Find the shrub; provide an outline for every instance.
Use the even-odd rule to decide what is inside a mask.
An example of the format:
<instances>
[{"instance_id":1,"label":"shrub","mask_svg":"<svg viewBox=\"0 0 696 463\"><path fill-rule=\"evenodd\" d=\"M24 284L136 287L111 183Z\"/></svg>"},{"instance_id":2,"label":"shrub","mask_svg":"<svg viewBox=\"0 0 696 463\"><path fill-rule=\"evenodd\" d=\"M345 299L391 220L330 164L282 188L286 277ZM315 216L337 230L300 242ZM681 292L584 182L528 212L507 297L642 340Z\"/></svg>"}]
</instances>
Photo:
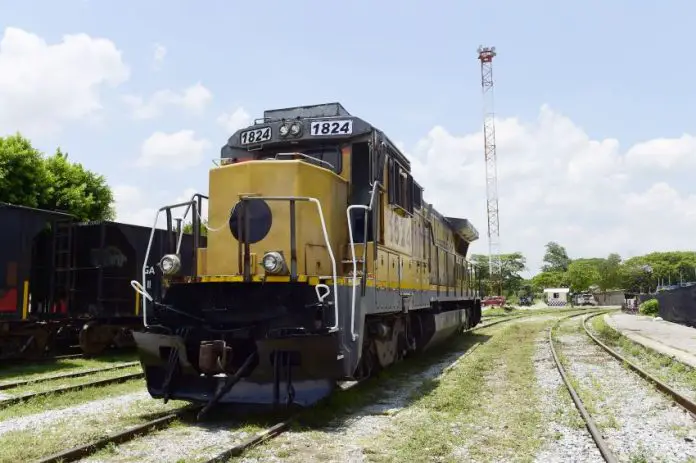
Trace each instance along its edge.
<instances>
[{"instance_id":1,"label":"shrub","mask_svg":"<svg viewBox=\"0 0 696 463\"><path fill-rule=\"evenodd\" d=\"M658 315L659 311L659 304L657 299L651 299L644 302L639 305L639 312L644 315L653 316Z\"/></svg>"}]
</instances>

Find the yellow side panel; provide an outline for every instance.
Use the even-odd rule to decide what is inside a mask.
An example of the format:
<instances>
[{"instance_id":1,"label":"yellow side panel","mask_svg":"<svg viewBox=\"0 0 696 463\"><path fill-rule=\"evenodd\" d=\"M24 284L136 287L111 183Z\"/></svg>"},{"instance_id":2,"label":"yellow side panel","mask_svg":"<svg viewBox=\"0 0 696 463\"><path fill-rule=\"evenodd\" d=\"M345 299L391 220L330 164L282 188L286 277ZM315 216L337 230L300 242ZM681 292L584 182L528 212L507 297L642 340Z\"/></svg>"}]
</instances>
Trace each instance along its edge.
<instances>
[{"instance_id":1,"label":"yellow side panel","mask_svg":"<svg viewBox=\"0 0 696 463\"><path fill-rule=\"evenodd\" d=\"M384 241L386 246L390 248L406 254L411 255L412 251L412 240L413 236L412 229L412 219L401 215L389 207L384 210L385 219L384 222L385 227L384 232Z\"/></svg>"},{"instance_id":2,"label":"yellow side panel","mask_svg":"<svg viewBox=\"0 0 696 463\"><path fill-rule=\"evenodd\" d=\"M388 253L389 263L389 287L393 289L399 288L400 273L399 260L398 255L392 253Z\"/></svg>"},{"instance_id":3,"label":"yellow side panel","mask_svg":"<svg viewBox=\"0 0 696 463\"><path fill-rule=\"evenodd\" d=\"M377 266L376 274L377 284L380 287L388 287L389 281L389 260L388 253L382 249L378 249Z\"/></svg>"}]
</instances>

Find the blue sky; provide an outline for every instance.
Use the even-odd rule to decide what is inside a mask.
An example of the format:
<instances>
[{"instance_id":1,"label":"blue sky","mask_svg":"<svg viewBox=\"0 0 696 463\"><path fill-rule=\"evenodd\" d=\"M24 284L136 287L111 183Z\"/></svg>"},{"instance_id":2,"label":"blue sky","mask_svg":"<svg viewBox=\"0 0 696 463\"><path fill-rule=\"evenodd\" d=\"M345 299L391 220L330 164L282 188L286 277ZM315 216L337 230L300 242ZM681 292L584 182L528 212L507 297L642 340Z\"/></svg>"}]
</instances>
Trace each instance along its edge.
<instances>
[{"instance_id":1,"label":"blue sky","mask_svg":"<svg viewBox=\"0 0 696 463\"><path fill-rule=\"evenodd\" d=\"M60 43L64 34L84 33L114 42L131 74L120 86L100 89L102 111L99 123L82 120L63 124L56 134L31 136L39 146L50 151L58 144L89 168L106 173L111 184L128 184L141 188L160 199L179 193L186 187L205 189L207 163L185 171L133 168L144 140L156 131L173 132L188 128L211 142L204 158L213 159L229 134L215 121L219 114L242 107L254 118L266 108L339 101L352 113L367 119L418 156L417 146L435 126L440 126L462 146L481 126L480 74L475 48L480 44L496 46L499 54L495 62L496 112L500 118L516 118L520 124L537 124L541 106L547 104L557 117L566 117L592 140L619 139L619 158L634 144L662 137L677 138L686 133L696 133L695 94L689 91L696 65L687 39L696 5L683 1L653 2L614 2L487 1L370 2L363 0L346 3L317 1L195 2L171 1L128 2L81 0L14 2L0 2L0 29L15 27L40 36L50 44ZM151 120L133 120L122 95L148 96L161 89L180 91L198 82L210 90L213 99L201 115L173 109ZM485 196L471 197L472 216L485 236ZM524 249L527 243L514 236L512 219L503 228L503 247ZM685 184L675 185L669 171L659 178L687 197L695 192ZM167 54L157 71L153 65L154 43L166 46ZM514 143L498 156L511 159L518 155ZM478 155L469 152L467 162L483 164L482 147ZM645 247L637 244L625 252L641 252ZM501 196L501 223L506 221ZM546 233L538 242L556 238ZM577 252L588 253L593 249L579 247ZM637 191L646 191L650 185L644 184ZM462 177L462 183L479 182Z\"/></svg>"}]
</instances>

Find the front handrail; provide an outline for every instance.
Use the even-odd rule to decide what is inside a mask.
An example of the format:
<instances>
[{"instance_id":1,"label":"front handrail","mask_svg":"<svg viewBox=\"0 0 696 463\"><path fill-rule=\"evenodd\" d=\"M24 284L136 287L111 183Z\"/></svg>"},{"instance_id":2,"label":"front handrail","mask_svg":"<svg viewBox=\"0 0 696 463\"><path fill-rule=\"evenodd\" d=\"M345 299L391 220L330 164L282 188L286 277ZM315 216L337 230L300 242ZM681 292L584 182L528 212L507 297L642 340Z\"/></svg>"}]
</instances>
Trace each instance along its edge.
<instances>
[{"instance_id":1,"label":"front handrail","mask_svg":"<svg viewBox=\"0 0 696 463\"><path fill-rule=\"evenodd\" d=\"M375 194L379 186L379 182L375 181L371 194L370 202L368 206L362 205L349 205L346 211L349 235L349 240L351 251L353 272L352 277L351 315L351 330L352 340L355 341L358 337L355 328L356 295L357 273L357 262L355 252L355 244L353 234L353 229L351 219L351 211L355 209L363 209L365 216L365 223L367 223L368 217L368 213L373 209ZM365 248L363 253L366 257L367 236L366 235L364 244ZM366 269L364 256L363 262L363 274Z\"/></svg>"},{"instance_id":2,"label":"front handrail","mask_svg":"<svg viewBox=\"0 0 696 463\"><path fill-rule=\"evenodd\" d=\"M132 279L130 283L134 290L143 296L142 302L143 306L143 323L144 327L148 327L147 316L147 301L154 302L154 298L146 291L147 277L147 269L152 245L160 214L164 211L186 206L182 221L186 219L189 211L193 209L194 213L200 219L200 214L196 207L198 203L198 198L208 198L204 195L197 193L191 196L191 200L184 202L162 207L157 211L151 231L144 259L142 271L142 283ZM175 254L179 255L183 236L183 227L177 231L179 235L176 246ZM193 228L194 235L199 232ZM197 225L195 220L193 220L194 225Z\"/></svg>"}]
</instances>

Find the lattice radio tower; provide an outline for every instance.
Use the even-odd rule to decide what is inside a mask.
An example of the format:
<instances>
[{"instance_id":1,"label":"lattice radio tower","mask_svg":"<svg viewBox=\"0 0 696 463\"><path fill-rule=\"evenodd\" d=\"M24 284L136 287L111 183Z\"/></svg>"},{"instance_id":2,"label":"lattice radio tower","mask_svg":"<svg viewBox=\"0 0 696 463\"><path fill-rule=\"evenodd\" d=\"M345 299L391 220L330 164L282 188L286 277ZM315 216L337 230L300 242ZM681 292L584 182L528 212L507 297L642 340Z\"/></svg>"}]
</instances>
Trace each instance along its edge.
<instances>
[{"instance_id":1,"label":"lattice radio tower","mask_svg":"<svg viewBox=\"0 0 696 463\"><path fill-rule=\"evenodd\" d=\"M477 51L481 66L481 80L483 99L484 122L483 126L486 175L487 210L488 226L489 254L489 273L491 280L491 289L501 296L502 290L502 266L500 254L499 217L497 182L497 161L495 135L494 110L494 89L492 61L496 54L495 47L487 47L479 46Z\"/></svg>"}]
</instances>

